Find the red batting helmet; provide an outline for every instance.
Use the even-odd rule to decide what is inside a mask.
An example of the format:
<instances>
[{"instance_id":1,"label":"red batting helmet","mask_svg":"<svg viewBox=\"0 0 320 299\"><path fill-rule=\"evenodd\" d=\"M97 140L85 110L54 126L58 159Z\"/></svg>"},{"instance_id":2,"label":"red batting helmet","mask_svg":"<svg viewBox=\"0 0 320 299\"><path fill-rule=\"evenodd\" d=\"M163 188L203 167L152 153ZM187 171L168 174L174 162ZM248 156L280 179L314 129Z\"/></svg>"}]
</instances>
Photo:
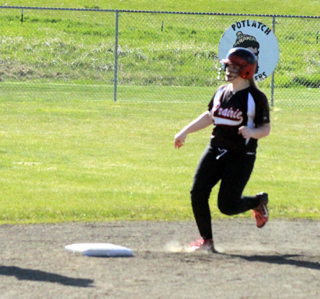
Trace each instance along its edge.
<instances>
[{"instance_id":1,"label":"red batting helmet","mask_svg":"<svg viewBox=\"0 0 320 299\"><path fill-rule=\"evenodd\" d=\"M257 57L249 50L245 48L237 47L236 48L232 48L228 53L226 58L222 59L221 63L225 65L230 64L235 65L241 67L239 74L240 77L244 79L252 79L255 72L257 64Z\"/></svg>"}]
</instances>

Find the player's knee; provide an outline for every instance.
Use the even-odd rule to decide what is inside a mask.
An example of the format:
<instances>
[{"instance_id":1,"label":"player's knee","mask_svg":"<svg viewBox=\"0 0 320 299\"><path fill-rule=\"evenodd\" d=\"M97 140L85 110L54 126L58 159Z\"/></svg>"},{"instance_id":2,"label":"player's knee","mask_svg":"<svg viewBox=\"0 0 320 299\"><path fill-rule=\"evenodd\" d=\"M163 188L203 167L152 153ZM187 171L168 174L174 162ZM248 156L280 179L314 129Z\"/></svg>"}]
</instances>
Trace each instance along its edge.
<instances>
[{"instance_id":1,"label":"player's knee","mask_svg":"<svg viewBox=\"0 0 320 299\"><path fill-rule=\"evenodd\" d=\"M225 203L220 203L219 201L218 206L218 210L219 208L220 212L226 215L231 216L237 214L237 212L234 208L234 207L230 205Z\"/></svg>"}]
</instances>

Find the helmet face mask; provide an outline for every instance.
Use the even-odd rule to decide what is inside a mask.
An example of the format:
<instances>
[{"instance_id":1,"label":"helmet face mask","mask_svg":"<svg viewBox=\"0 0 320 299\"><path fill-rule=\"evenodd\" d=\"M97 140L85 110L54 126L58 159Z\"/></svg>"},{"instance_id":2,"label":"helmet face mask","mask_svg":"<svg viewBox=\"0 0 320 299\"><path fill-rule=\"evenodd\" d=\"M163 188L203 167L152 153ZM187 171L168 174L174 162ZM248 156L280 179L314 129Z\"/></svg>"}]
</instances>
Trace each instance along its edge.
<instances>
[{"instance_id":1,"label":"helmet face mask","mask_svg":"<svg viewBox=\"0 0 320 299\"><path fill-rule=\"evenodd\" d=\"M226 58L221 61L222 62L224 71L226 69L227 65L234 65L240 67L239 74L240 77L244 79L252 79L256 70L257 64L257 59L255 55L249 50L245 48L239 48L241 47L237 48L234 48L229 51Z\"/></svg>"}]
</instances>

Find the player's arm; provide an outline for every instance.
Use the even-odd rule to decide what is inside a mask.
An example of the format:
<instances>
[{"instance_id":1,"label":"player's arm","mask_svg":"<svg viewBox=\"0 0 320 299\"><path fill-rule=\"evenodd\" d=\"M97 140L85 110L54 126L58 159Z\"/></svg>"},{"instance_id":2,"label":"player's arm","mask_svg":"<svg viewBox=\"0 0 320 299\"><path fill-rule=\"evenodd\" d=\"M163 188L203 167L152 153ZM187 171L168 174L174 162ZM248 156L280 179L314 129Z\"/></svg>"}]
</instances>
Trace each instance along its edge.
<instances>
[{"instance_id":1,"label":"player's arm","mask_svg":"<svg viewBox=\"0 0 320 299\"><path fill-rule=\"evenodd\" d=\"M175 146L176 148L180 148L184 143L188 134L191 133L196 132L209 126L210 125L212 125L213 121L209 111L206 111L193 121L183 128L180 132L175 135Z\"/></svg>"},{"instance_id":2,"label":"player's arm","mask_svg":"<svg viewBox=\"0 0 320 299\"><path fill-rule=\"evenodd\" d=\"M259 139L265 137L269 135L271 130L271 126L270 123L266 123L262 125L261 125L256 128L250 129L249 127L245 126L240 127L239 130L239 134L243 134L241 135L246 139L250 138Z\"/></svg>"}]
</instances>

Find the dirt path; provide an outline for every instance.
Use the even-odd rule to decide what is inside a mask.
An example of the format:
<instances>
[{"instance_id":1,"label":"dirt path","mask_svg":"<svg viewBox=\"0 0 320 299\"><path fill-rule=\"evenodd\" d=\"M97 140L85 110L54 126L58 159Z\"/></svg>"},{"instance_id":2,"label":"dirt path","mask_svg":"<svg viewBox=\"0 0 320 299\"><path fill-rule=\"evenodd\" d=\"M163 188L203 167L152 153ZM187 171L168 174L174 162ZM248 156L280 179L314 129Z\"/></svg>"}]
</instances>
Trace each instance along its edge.
<instances>
[{"instance_id":1,"label":"dirt path","mask_svg":"<svg viewBox=\"0 0 320 299\"><path fill-rule=\"evenodd\" d=\"M150 298L177 298L181 299L196 298L320 298L320 222L302 221L282 221L272 220L262 229L256 229L252 219L233 219L214 222L215 240L219 254L173 252L169 251L178 248L177 244L186 245L198 237L194 222L123 222L82 224L78 223L30 225L0 225L0 299L12 298L16 299L39 298L115 298L119 299ZM127 258L94 258L66 252L65 245L85 242L103 242L116 244L132 248L135 257Z\"/></svg>"}]
</instances>

